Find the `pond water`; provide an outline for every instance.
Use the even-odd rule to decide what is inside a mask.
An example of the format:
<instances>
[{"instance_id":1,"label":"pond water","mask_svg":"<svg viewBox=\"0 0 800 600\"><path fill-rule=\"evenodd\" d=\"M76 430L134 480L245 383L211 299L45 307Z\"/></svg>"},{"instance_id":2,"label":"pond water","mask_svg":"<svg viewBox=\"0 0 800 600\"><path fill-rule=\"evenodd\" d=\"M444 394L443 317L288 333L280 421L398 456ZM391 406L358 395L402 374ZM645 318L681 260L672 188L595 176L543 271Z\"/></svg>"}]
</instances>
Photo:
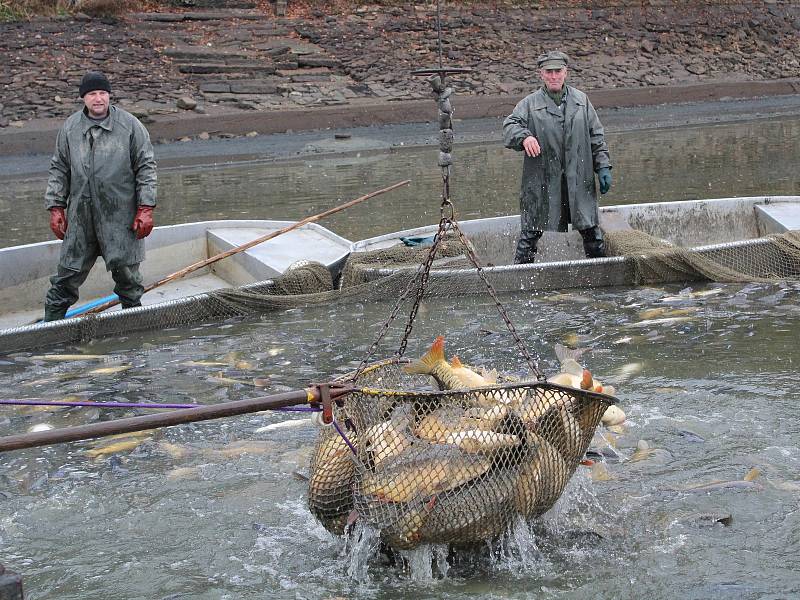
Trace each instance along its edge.
<instances>
[{"instance_id":1,"label":"pond water","mask_svg":"<svg viewBox=\"0 0 800 600\"><path fill-rule=\"evenodd\" d=\"M410 180L412 185L377 197L319 223L353 241L403 229L438 222L441 193L441 174L436 164L437 150L434 146L367 151L344 156L315 157L299 161L255 162L241 165L172 170L163 168L159 173L159 206L156 212L157 224L163 225L213 219L242 218L299 220L400 181ZM800 191L800 175L793 158L800 155L800 118L717 125L609 133L608 140L614 166L612 191L600 199L603 205L757 195L797 195ZM496 144L457 144L451 183L451 194L459 219L517 214L521 155ZM0 190L0 247L52 239L42 202L47 180L35 179L11 182Z\"/></svg>"},{"instance_id":2,"label":"pond water","mask_svg":"<svg viewBox=\"0 0 800 600\"><path fill-rule=\"evenodd\" d=\"M558 369L552 346L564 342L588 349L581 360L602 380L615 383L628 420L620 432L604 432L617 445L605 464L610 479L590 477L591 470L581 465L556 507L532 525L520 524L501 541L450 557L443 548L425 547L403 554L399 564L389 565L367 530L347 541L328 534L310 515L305 499L309 461L317 430L303 415L275 411L163 429L111 440L72 443L0 454L0 562L23 575L28 600L104 598L192 599L477 598L786 598L800 596L800 426L796 415L800 284L706 284L504 295L501 300L524 341L549 375ZM258 319L144 333L0 357L0 398L29 398L214 403L297 389L358 366L389 314L392 304L355 302L269 313ZM439 182L430 150L406 150L372 156L325 158L314 162L249 164L227 169L168 171L162 175L163 219L173 222L235 216L298 218L407 177L415 181L411 189L376 199L325 225L352 240L438 219ZM603 202L614 203L710 197L800 193L800 179L790 157L798 155L800 121L618 134L610 140L617 164L615 190ZM457 354L467 363L521 374L525 367L490 297L428 298L419 313L406 355L421 355L436 335L446 335L448 357ZM460 219L514 212L520 156L495 146L460 146L453 190ZM90 408L51 410L1 407L0 435L108 420L137 412ZM399 318L385 338L378 355L389 356L397 349L404 325ZM20 199L38 197L37 184L29 181L18 189ZM58 353L97 355L89 360L52 360ZM741 481L754 467L759 473L750 484ZM3 228L7 243L23 243L12 234ZM691 487L721 481L705 492Z\"/></svg>"},{"instance_id":3,"label":"pond water","mask_svg":"<svg viewBox=\"0 0 800 600\"><path fill-rule=\"evenodd\" d=\"M166 598L569 598L785 598L800 593L800 455L796 411L800 285L710 284L556 294L503 296L504 305L529 349L539 355L544 372L556 372L553 344L568 341L589 349L583 361L600 379L616 381L620 403L629 417L621 433L605 432L616 441L616 453L606 464L611 480L593 481L581 465L557 506L531 527L519 525L505 540L445 562L443 549L424 547L405 554L406 564L389 566L366 536L346 542L325 532L306 509L304 479L317 429L304 416L271 412L152 431L138 438L74 443L0 454L0 555L7 566L25 575L27 599ZM389 304L375 303L298 309L250 321L134 335L65 349L104 357L85 361L51 361L46 352L14 354L0 362L0 396L213 403L299 388L356 366L387 316ZM448 355L457 354L466 362L518 373L524 367L490 299L473 297L425 301L407 352L417 356L437 333L446 334ZM109 409L2 409L0 435L14 434L42 424L60 427L130 415ZM732 484L705 492L691 491L693 485L742 479L754 467L761 472L753 484ZM401 329L393 327L381 348L385 356L395 351ZM702 520L706 513L733 518L729 525ZM263 428L295 418L298 426ZM645 440L652 450L636 454L638 440ZM265 389L252 387L253 378L269 379ZM122 367L112 374L91 371L108 367Z\"/></svg>"}]
</instances>

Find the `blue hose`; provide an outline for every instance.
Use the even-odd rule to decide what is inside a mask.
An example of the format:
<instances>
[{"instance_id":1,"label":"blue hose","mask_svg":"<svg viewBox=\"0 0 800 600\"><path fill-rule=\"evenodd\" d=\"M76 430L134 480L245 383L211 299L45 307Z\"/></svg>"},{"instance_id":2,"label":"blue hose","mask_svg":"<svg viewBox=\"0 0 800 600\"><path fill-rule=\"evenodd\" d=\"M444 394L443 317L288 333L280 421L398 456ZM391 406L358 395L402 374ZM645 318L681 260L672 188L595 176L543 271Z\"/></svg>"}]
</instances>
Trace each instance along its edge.
<instances>
[{"instance_id":1,"label":"blue hose","mask_svg":"<svg viewBox=\"0 0 800 600\"><path fill-rule=\"evenodd\" d=\"M119 299L116 294L112 294L105 297L97 299L78 307L71 309L66 313L65 318L69 318L77 316L102 304L109 302L115 301Z\"/></svg>"}]
</instances>

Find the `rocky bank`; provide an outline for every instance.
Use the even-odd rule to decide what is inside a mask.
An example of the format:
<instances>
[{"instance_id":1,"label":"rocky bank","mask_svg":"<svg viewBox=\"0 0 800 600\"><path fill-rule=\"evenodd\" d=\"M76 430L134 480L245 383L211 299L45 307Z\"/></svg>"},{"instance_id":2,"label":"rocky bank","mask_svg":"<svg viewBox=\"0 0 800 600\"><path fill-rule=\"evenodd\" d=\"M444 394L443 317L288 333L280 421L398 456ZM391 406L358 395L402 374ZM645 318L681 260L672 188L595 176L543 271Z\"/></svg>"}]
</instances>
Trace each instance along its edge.
<instances>
[{"instance_id":1,"label":"rocky bank","mask_svg":"<svg viewBox=\"0 0 800 600\"><path fill-rule=\"evenodd\" d=\"M439 64L435 2L363 4L326 2L290 4L286 16L276 16L271 4L259 3L255 9L182 9L164 6L153 12L131 14L119 19L95 19L82 14L0 24L0 127L22 126L26 120L66 116L77 108L77 81L87 69L98 69L110 74L116 102L142 117L188 111L266 111L429 98L428 83L411 71ZM481 3L441 2L442 61L445 65L471 69L455 78L459 95L521 94L527 92L536 79L535 56L546 50L560 48L572 57L570 81L582 89L630 88L701 82L753 82L800 77L800 3L787 1L717 2L642 1L527 8Z\"/></svg>"}]
</instances>

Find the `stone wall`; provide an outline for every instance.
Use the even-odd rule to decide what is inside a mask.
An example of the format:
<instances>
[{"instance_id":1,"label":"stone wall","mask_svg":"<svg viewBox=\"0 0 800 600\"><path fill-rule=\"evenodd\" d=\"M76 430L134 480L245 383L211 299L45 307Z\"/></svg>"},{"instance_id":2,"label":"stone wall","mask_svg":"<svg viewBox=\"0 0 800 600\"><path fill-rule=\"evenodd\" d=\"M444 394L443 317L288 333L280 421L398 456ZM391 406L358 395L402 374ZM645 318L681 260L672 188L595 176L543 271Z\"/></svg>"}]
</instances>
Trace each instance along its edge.
<instances>
[{"instance_id":1,"label":"stone wall","mask_svg":"<svg viewBox=\"0 0 800 600\"><path fill-rule=\"evenodd\" d=\"M429 98L425 79L411 75L413 70L439 64L435 3L376 5L296 1L286 17L275 16L273 4L261 1L256 9L186 9L127 15L123 20L92 19L84 15L0 24L0 128L34 118L63 117L78 108L77 84L86 69L106 70L114 88L114 101L140 115L222 107L234 110L269 110ZM453 81L459 95L522 95L537 85L536 55L558 47L571 55L570 82L585 89L630 88L724 81L752 85L762 80L800 78L800 3L775 1L682 3L655 0L594 8L577 7L571 2L556 8L525 9L481 3L441 3L442 63L472 70Z\"/></svg>"}]
</instances>

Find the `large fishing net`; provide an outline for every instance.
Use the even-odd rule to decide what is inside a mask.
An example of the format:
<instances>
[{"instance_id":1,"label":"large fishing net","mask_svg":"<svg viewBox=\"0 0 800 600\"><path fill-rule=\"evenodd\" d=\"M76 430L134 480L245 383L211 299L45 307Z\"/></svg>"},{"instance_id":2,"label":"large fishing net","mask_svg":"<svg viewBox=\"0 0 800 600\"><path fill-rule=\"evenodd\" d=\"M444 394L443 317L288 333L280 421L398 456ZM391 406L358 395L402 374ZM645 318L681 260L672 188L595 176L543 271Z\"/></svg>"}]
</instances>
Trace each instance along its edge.
<instances>
[{"instance_id":1,"label":"large fishing net","mask_svg":"<svg viewBox=\"0 0 800 600\"><path fill-rule=\"evenodd\" d=\"M530 519L541 515L556 503L585 452L604 411L616 400L603 394L536 381L502 383L477 389L440 391L432 389L429 377L406 373L403 361L389 361L370 366L352 381L359 389L347 396L335 410L333 426L323 429L312 460L308 499L311 511L330 532L341 535L348 525L360 520L379 531L383 541L396 549L411 549L422 543L465 545L479 543L499 536L519 517Z\"/></svg>"},{"instance_id":2,"label":"large fishing net","mask_svg":"<svg viewBox=\"0 0 800 600\"><path fill-rule=\"evenodd\" d=\"M683 248L639 230L605 232L608 256L623 256L631 267L631 285L662 283L676 281L708 280L719 282L766 282L800 278L800 231L793 231L735 243L726 243L697 248Z\"/></svg>"}]
</instances>

